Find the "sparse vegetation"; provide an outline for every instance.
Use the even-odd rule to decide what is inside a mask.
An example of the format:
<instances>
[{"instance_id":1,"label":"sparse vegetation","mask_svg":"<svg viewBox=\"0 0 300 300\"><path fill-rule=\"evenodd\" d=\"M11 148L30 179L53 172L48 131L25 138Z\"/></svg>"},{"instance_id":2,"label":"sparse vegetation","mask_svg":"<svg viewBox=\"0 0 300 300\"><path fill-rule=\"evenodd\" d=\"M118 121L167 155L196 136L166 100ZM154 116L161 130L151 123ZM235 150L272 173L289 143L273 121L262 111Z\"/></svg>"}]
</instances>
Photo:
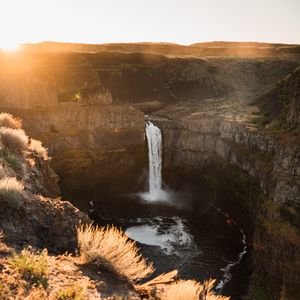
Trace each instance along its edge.
<instances>
[{"instance_id":1,"label":"sparse vegetation","mask_svg":"<svg viewBox=\"0 0 300 300\"><path fill-rule=\"evenodd\" d=\"M101 267L114 272L130 281L135 281L146 277L152 274L154 270L152 263L148 263L141 255L135 243L128 238L122 231L115 227L95 227L91 225L80 225L77 229L78 247L79 245L80 254L87 263L90 263L98 267Z\"/></svg>"},{"instance_id":2,"label":"sparse vegetation","mask_svg":"<svg viewBox=\"0 0 300 300\"><path fill-rule=\"evenodd\" d=\"M14 257L10 259L9 263L12 268L17 270L22 276L26 280L30 283L36 286L41 286L45 288L47 285L47 279L46 275L48 274L48 259L47 261L48 255L46 249L40 253L35 253L31 250L25 248L19 255L15 255Z\"/></svg>"},{"instance_id":3,"label":"sparse vegetation","mask_svg":"<svg viewBox=\"0 0 300 300\"><path fill-rule=\"evenodd\" d=\"M11 114L7 113L0 113L0 127L5 127L13 129L20 129L21 127L21 119L18 119L12 116Z\"/></svg>"},{"instance_id":4,"label":"sparse vegetation","mask_svg":"<svg viewBox=\"0 0 300 300\"><path fill-rule=\"evenodd\" d=\"M0 156L1 156L5 159L9 166L15 170L18 170L19 166L17 160L14 156L8 149L4 148L2 149L0 149Z\"/></svg>"},{"instance_id":5,"label":"sparse vegetation","mask_svg":"<svg viewBox=\"0 0 300 300\"><path fill-rule=\"evenodd\" d=\"M183 299L190 300L198 300L200 296L200 293L202 288L200 284L195 281L191 280L182 280L173 284L167 289L165 295L161 298L164 300L179 300Z\"/></svg>"},{"instance_id":6,"label":"sparse vegetation","mask_svg":"<svg viewBox=\"0 0 300 300\"><path fill-rule=\"evenodd\" d=\"M84 295L84 288L76 284L74 284L64 289L59 290L57 293L56 299L59 300L83 300L87 298Z\"/></svg>"},{"instance_id":7,"label":"sparse vegetation","mask_svg":"<svg viewBox=\"0 0 300 300\"><path fill-rule=\"evenodd\" d=\"M5 200L11 204L18 204L22 198L24 187L22 183L18 181L15 177L5 177L0 180L0 198L2 201Z\"/></svg>"},{"instance_id":8,"label":"sparse vegetation","mask_svg":"<svg viewBox=\"0 0 300 300\"><path fill-rule=\"evenodd\" d=\"M27 148L28 144L28 137L22 129L15 129L3 127L0 128L0 133L1 141L4 147L8 149L17 153L21 153Z\"/></svg>"},{"instance_id":9,"label":"sparse vegetation","mask_svg":"<svg viewBox=\"0 0 300 300\"><path fill-rule=\"evenodd\" d=\"M40 141L34 139L30 139L29 148L32 151L36 152L37 154L45 159L48 159L48 154L47 150L42 144Z\"/></svg>"},{"instance_id":10,"label":"sparse vegetation","mask_svg":"<svg viewBox=\"0 0 300 300\"><path fill-rule=\"evenodd\" d=\"M193 280L180 280L172 284L167 288L165 293L162 297L162 300L197 300L201 299L204 300L229 300L229 298L215 295L212 291L213 286L216 280L210 280L205 282L201 284Z\"/></svg>"}]
</instances>

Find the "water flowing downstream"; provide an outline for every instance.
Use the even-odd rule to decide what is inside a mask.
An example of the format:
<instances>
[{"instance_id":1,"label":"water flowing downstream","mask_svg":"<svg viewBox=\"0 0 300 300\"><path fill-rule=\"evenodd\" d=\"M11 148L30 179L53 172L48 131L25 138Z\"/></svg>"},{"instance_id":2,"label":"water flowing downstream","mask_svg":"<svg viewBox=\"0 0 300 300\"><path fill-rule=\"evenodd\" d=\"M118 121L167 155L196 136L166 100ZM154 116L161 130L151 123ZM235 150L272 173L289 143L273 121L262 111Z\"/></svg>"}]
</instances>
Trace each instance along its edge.
<instances>
[{"instance_id":1,"label":"water flowing downstream","mask_svg":"<svg viewBox=\"0 0 300 300\"><path fill-rule=\"evenodd\" d=\"M162 162L162 140L161 133L160 129L151 122L146 122L146 134L148 143L149 159L149 190L150 194L154 195L161 190L162 186L162 177L161 172L162 166L161 168Z\"/></svg>"},{"instance_id":2,"label":"water flowing downstream","mask_svg":"<svg viewBox=\"0 0 300 300\"><path fill-rule=\"evenodd\" d=\"M162 188L162 139L161 130L151 122L147 120L146 125L146 134L148 145L149 167L149 193L142 193L142 198L147 201L163 201L168 200L168 195Z\"/></svg>"}]
</instances>

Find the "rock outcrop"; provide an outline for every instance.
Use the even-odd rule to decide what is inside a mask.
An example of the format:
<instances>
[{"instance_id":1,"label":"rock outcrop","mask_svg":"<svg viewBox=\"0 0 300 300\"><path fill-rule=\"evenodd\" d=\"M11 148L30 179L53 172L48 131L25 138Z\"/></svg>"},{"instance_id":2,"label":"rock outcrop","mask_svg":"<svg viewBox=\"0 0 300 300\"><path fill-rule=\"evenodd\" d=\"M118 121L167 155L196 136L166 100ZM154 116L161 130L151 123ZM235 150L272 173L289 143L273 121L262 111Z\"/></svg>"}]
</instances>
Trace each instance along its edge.
<instances>
[{"instance_id":1,"label":"rock outcrop","mask_svg":"<svg viewBox=\"0 0 300 300\"><path fill-rule=\"evenodd\" d=\"M0 179L3 180L1 187L0 199L1 203L0 212L0 227L5 234L7 242L18 248L28 245L39 248L47 247L52 251L74 251L76 246L76 241L75 226L81 222L86 222L90 219L67 201L63 201L59 198L60 190L58 184L58 177L54 172L50 165L50 158L38 154L35 150L30 150L30 143L25 150L21 153L16 152L12 149L7 148L0 142ZM45 151L40 144L40 150Z\"/></svg>"}]
</instances>

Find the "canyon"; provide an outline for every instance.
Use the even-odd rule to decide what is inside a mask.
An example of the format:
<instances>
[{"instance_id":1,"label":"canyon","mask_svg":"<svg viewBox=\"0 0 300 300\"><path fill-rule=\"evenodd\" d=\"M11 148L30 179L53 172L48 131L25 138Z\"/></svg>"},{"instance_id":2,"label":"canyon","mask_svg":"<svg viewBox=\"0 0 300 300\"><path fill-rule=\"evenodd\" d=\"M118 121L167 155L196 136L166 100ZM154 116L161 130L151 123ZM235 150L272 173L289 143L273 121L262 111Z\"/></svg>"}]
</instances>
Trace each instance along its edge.
<instances>
[{"instance_id":1,"label":"canyon","mask_svg":"<svg viewBox=\"0 0 300 300\"><path fill-rule=\"evenodd\" d=\"M62 196L86 211L90 201L118 192L123 193L139 192L144 188L148 164L148 157L145 136L145 120L151 121L161 129L163 140L163 181L175 190L184 182L200 187L205 191L210 203L215 202L234 217L247 233L247 243L251 249L247 264L251 272L246 299L300 299L298 285L300 274L299 258L300 150L299 126L300 114L300 47L295 45L231 43L207 43L188 46L156 44L125 44L99 45L47 44L27 45L18 53L0 53L0 109L23 119L23 128L34 138L41 140L50 152L52 166L58 175ZM85 204L78 201L85 198Z\"/></svg>"}]
</instances>

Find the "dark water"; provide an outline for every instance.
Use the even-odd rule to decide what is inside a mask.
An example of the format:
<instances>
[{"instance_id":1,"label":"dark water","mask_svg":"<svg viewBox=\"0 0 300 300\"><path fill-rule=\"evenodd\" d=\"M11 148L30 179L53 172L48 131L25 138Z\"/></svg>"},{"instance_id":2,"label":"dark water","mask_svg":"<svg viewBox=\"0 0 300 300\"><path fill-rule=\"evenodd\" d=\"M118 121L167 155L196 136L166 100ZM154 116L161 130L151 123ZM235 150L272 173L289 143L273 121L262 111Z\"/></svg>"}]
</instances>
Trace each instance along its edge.
<instances>
[{"instance_id":1,"label":"dark water","mask_svg":"<svg viewBox=\"0 0 300 300\"><path fill-rule=\"evenodd\" d=\"M243 231L234 220L216 207L212 205L197 206L197 210L185 209L185 205L178 205L178 198L175 203L150 203L140 200L138 196L103 197L99 200L94 199L91 216L99 225L112 224L122 227L132 239L136 240L143 255L153 262L156 270L152 277L171 270L178 269L181 279L194 279L202 281L212 278L216 279L215 292L230 296L235 300L241 299L246 289L248 272L245 266L246 249Z\"/></svg>"}]
</instances>

